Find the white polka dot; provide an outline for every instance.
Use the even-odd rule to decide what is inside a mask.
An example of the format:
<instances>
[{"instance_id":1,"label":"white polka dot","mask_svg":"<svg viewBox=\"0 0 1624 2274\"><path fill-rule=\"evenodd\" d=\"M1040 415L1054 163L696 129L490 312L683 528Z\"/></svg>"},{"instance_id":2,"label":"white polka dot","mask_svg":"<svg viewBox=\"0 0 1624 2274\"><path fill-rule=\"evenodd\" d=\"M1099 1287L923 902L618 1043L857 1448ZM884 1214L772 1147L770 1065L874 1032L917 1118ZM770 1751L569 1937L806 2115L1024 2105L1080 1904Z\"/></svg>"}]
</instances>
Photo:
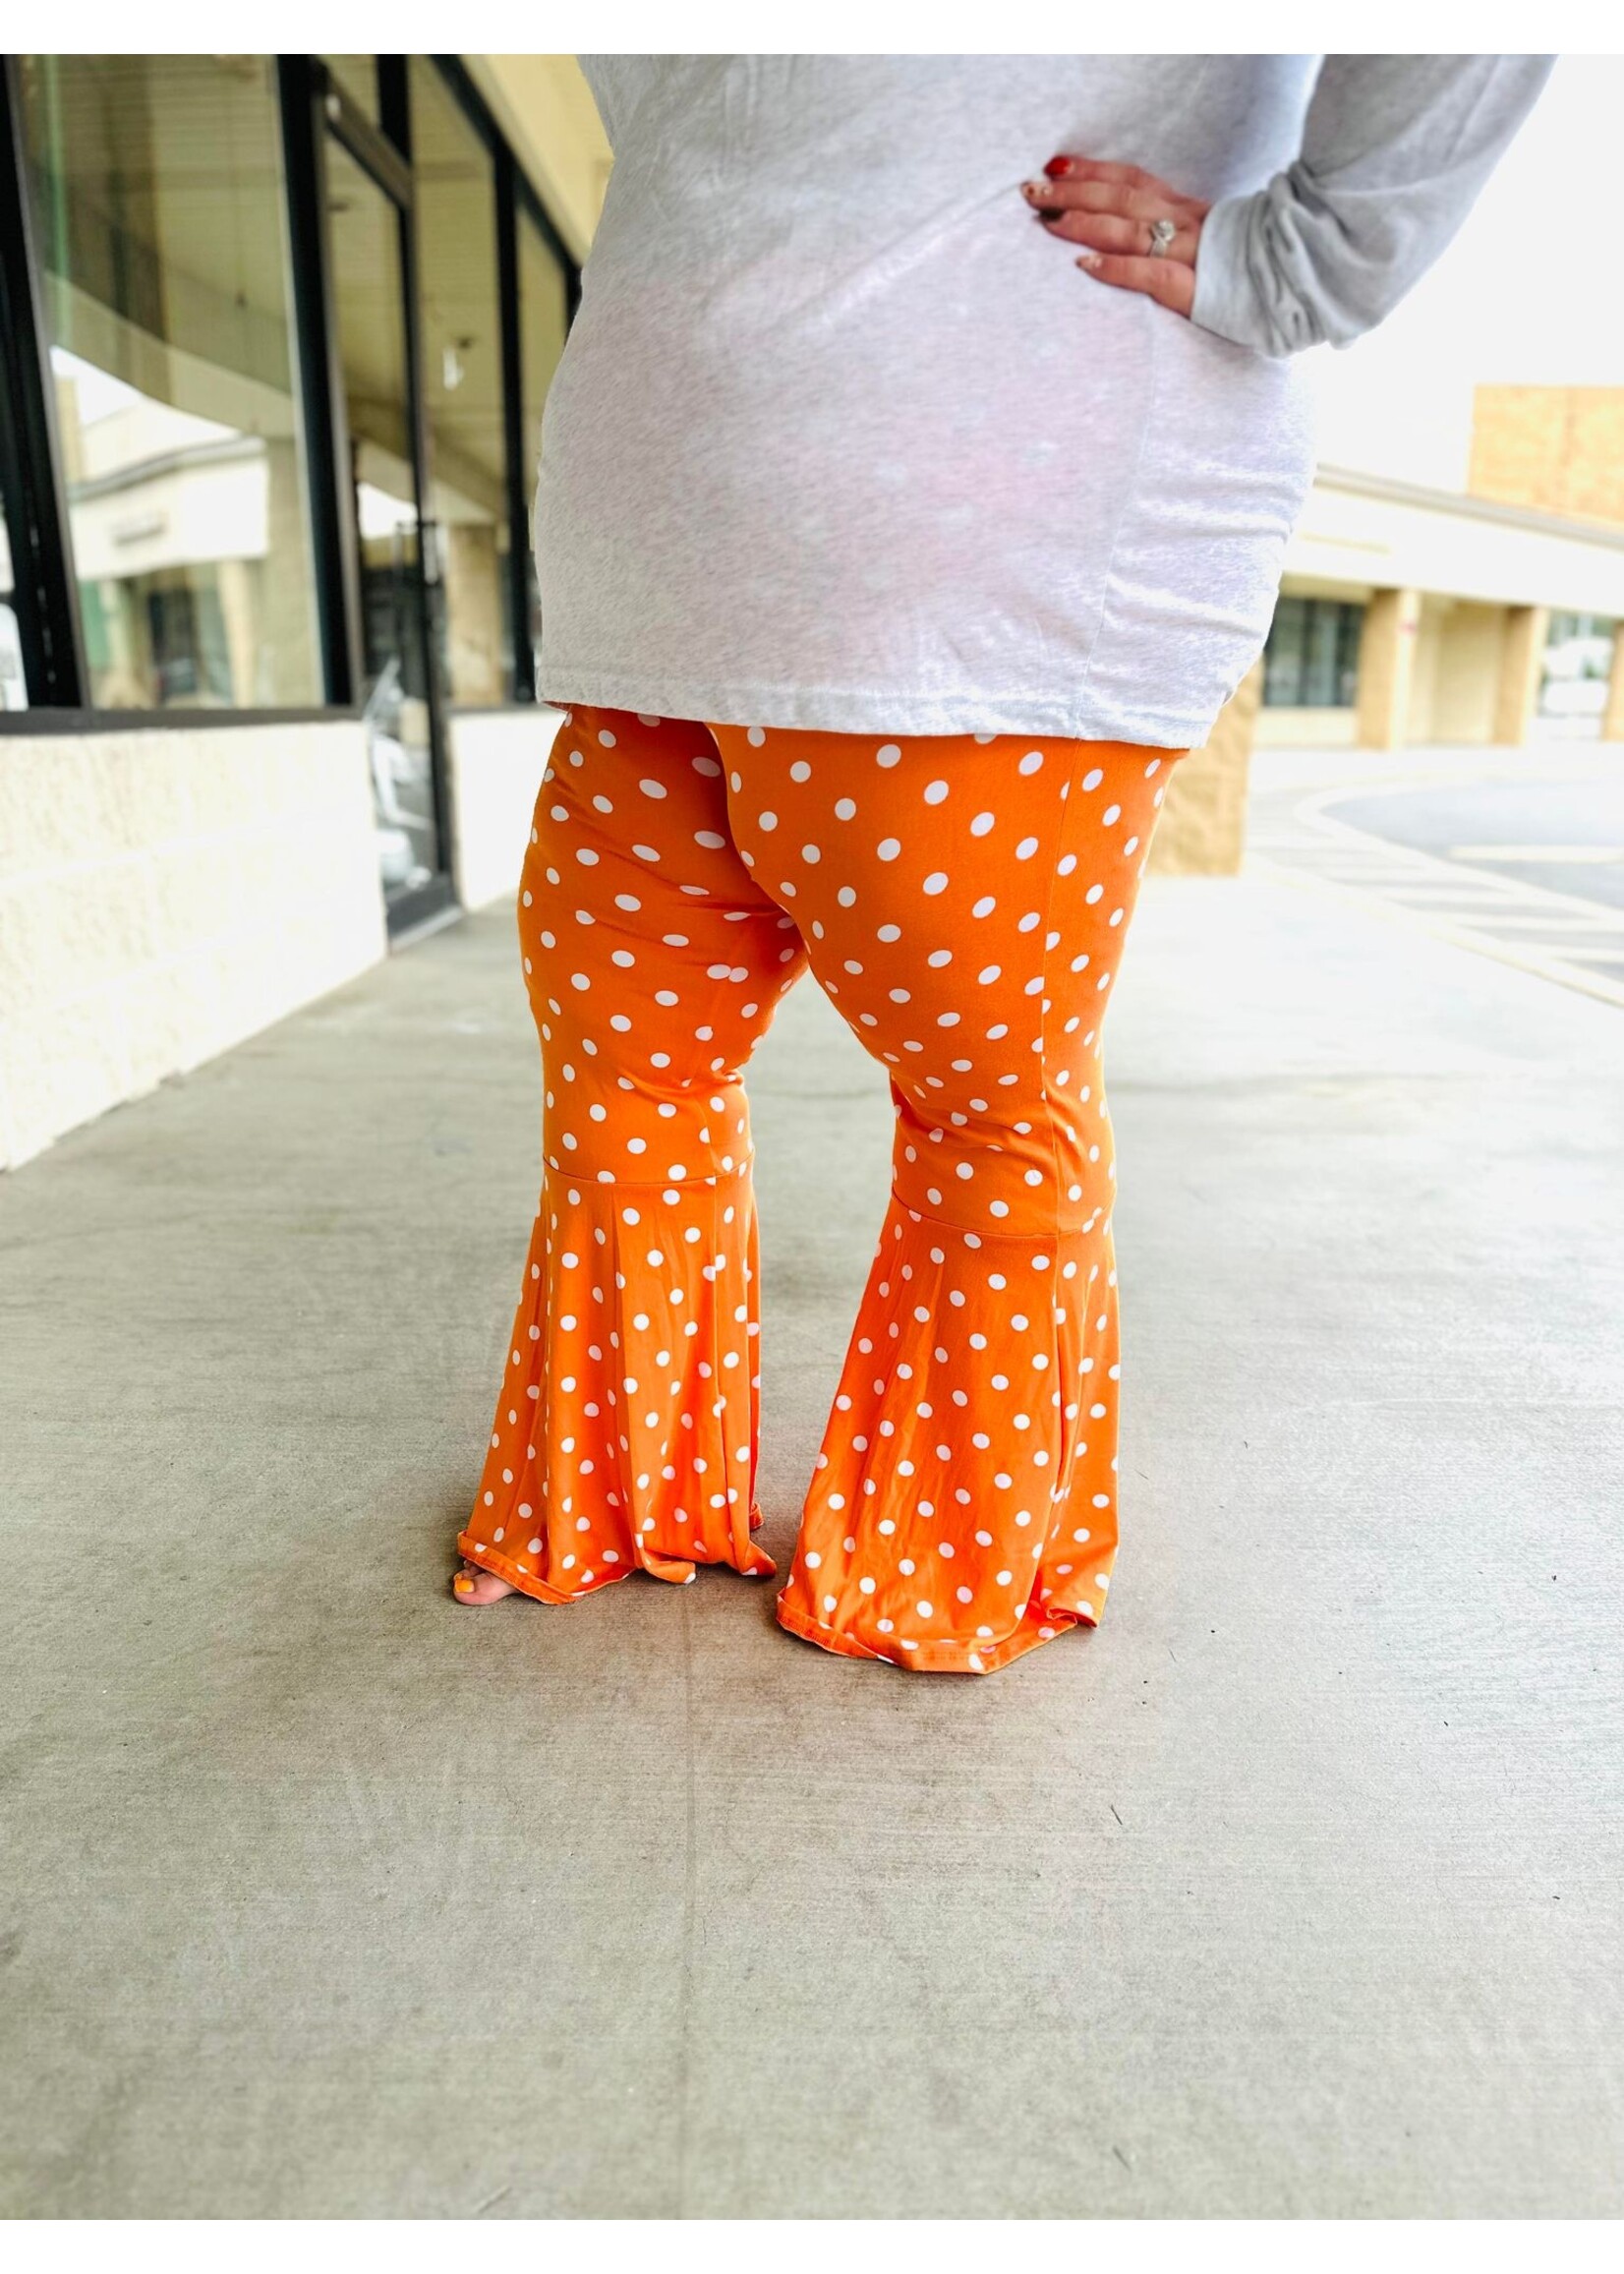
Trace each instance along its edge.
<instances>
[{"instance_id":1,"label":"white polka dot","mask_svg":"<svg viewBox=\"0 0 1624 2274\"><path fill-rule=\"evenodd\" d=\"M900 746L893 742L880 746L876 753L877 763L883 768L893 768L899 762L901 755Z\"/></svg>"},{"instance_id":2,"label":"white polka dot","mask_svg":"<svg viewBox=\"0 0 1624 2274\"><path fill-rule=\"evenodd\" d=\"M881 841L876 849L877 856L881 861L888 862L894 861L899 856L901 849L901 842L893 836Z\"/></svg>"},{"instance_id":3,"label":"white polka dot","mask_svg":"<svg viewBox=\"0 0 1624 2274\"><path fill-rule=\"evenodd\" d=\"M940 896L948 887L950 880L946 872L934 872L925 878L922 889L927 896Z\"/></svg>"},{"instance_id":4,"label":"white polka dot","mask_svg":"<svg viewBox=\"0 0 1624 2274\"><path fill-rule=\"evenodd\" d=\"M1018 772L1023 776L1029 776L1036 773L1041 767L1044 761L1044 754L1039 750L1032 750L1023 755L1018 764Z\"/></svg>"},{"instance_id":5,"label":"white polka dot","mask_svg":"<svg viewBox=\"0 0 1624 2274\"><path fill-rule=\"evenodd\" d=\"M923 796L926 803L934 806L944 802L950 793L950 786L946 781L937 780L930 783L924 790Z\"/></svg>"}]
</instances>

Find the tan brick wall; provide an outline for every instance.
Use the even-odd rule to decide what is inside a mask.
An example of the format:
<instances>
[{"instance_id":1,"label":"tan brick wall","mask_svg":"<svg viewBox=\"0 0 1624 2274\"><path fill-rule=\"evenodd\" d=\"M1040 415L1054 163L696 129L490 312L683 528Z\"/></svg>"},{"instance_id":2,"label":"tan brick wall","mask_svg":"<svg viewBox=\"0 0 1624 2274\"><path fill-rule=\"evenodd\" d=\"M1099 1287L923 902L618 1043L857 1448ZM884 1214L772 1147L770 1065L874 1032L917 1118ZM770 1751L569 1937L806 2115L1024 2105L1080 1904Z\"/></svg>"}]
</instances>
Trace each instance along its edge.
<instances>
[{"instance_id":1,"label":"tan brick wall","mask_svg":"<svg viewBox=\"0 0 1624 2274\"><path fill-rule=\"evenodd\" d=\"M1624 526L1624 387L1479 385L1475 391L1473 437L1468 488L1472 495L1582 520Z\"/></svg>"},{"instance_id":2,"label":"tan brick wall","mask_svg":"<svg viewBox=\"0 0 1624 2274\"><path fill-rule=\"evenodd\" d=\"M1165 874L1234 874L1240 871L1244 857L1250 756L1262 686L1262 665L1259 661L1220 715L1206 745L1177 760L1151 845L1148 871Z\"/></svg>"}]
</instances>

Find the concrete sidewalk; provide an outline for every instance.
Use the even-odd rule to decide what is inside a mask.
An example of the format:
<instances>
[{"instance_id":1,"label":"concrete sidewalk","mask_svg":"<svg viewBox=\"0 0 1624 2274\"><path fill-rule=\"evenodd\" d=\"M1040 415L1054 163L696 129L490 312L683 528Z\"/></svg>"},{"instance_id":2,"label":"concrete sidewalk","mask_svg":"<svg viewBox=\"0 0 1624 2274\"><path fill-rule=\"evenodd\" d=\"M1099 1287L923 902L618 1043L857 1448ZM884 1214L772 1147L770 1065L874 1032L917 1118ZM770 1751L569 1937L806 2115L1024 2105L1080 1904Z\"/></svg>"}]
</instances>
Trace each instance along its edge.
<instances>
[{"instance_id":1,"label":"concrete sidewalk","mask_svg":"<svg viewBox=\"0 0 1624 2274\"><path fill-rule=\"evenodd\" d=\"M1624 1712L1621 1708L1624 1019L1616 1009L1282 882L1148 879L1108 1031L1126 1348L1123 1549L1108 1621L984 1681L929 1679L824 1656L775 1628L771 1588L713 1571L680 1592L636 1579L580 1607L460 1610L444 1585L494 1398L537 1183L537 1063L506 915L470 920L189 1079L74 1135L0 1188L5 1696L0 2210L15 2216L1615 2215L1624 2208ZM792 996L754 1079L766 1239L767 1545L783 1556L883 1202L889 1133L883 1082L810 986Z\"/></svg>"}]
</instances>

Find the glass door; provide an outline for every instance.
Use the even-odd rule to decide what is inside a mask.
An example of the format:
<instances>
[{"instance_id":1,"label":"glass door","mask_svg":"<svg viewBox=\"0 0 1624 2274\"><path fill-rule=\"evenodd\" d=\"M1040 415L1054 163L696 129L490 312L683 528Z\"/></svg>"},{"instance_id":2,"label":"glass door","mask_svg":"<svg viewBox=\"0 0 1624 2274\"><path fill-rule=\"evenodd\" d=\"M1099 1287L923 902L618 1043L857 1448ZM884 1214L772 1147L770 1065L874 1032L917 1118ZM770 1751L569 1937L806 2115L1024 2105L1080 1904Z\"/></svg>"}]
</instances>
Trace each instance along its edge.
<instances>
[{"instance_id":1,"label":"glass door","mask_svg":"<svg viewBox=\"0 0 1624 2274\"><path fill-rule=\"evenodd\" d=\"M353 138L329 134L323 157L336 366L347 430L347 491L359 583L360 695L368 737L381 882L391 932L410 927L450 904L438 708L431 659L426 579L435 565L427 559L422 499L422 464L408 315L410 221L406 208L353 152Z\"/></svg>"}]
</instances>

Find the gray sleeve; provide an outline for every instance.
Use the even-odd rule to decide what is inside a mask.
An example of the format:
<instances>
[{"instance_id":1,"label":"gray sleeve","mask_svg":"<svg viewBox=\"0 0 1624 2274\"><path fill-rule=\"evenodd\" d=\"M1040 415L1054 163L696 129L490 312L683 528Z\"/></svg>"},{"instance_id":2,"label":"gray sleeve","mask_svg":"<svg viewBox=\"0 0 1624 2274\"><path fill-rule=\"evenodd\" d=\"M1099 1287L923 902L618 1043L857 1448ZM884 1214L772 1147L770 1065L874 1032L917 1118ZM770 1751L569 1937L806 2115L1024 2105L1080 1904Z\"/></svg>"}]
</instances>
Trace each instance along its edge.
<instances>
[{"instance_id":1,"label":"gray sleeve","mask_svg":"<svg viewBox=\"0 0 1624 2274\"><path fill-rule=\"evenodd\" d=\"M1259 192L1215 203L1204 223L1197 258L1192 321L1230 340L1278 358L1327 341L1343 345L1381 322L1448 245L1543 87L1555 59L1549 56L1326 56L1307 111L1300 156Z\"/></svg>"}]
</instances>

